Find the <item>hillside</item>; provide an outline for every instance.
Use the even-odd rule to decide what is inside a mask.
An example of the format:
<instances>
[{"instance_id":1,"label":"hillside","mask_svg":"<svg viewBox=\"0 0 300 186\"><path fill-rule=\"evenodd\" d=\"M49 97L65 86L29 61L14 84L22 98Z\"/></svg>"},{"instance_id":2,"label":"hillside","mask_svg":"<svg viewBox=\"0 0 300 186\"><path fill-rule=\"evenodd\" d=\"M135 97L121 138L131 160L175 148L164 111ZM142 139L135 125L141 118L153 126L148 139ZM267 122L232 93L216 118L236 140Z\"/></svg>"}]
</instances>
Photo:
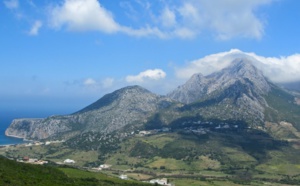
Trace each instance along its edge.
<instances>
[{"instance_id":1,"label":"hillside","mask_svg":"<svg viewBox=\"0 0 300 186\"><path fill-rule=\"evenodd\" d=\"M150 184L145 184L137 182L129 181L125 181L99 173L95 174L95 173L88 172L75 169L65 168L59 168L48 166L43 166L20 163L4 158L0 156L0 185L11 186L16 186L14 185L23 186L74 186L91 185L95 186L124 185L132 186L138 185L145 186Z\"/></svg>"},{"instance_id":2,"label":"hillside","mask_svg":"<svg viewBox=\"0 0 300 186\"><path fill-rule=\"evenodd\" d=\"M126 87L104 96L93 104L71 115L59 116L53 116L43 119L15 119L6 131L6 135L18 136L18 137L30 139L37 139L39 140L49 138L68 139L81 133L90 132L99 132L104 136L123 128L124 126L131 125L141 125L145 122L146 118L150 116L161 108L168 107L171 103L170 99L156 95L141 87L137 86L133 86L129 87Z\"/></svg>"}]
</instances>

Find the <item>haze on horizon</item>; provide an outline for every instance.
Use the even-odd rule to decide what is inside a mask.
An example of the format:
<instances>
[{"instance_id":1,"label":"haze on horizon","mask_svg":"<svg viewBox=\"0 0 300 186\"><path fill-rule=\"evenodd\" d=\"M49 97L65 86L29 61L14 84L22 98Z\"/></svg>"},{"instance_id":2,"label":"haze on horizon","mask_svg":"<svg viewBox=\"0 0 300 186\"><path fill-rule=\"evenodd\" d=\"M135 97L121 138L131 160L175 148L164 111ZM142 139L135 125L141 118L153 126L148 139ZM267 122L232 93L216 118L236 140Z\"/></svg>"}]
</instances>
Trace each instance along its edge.
<instances>
[{"instance_id":1,"label":"haze on horizon","mask_svg":"<svg viewBox=\"0 0 300 186\"><path fill-rule=\"evenodd\" d=\"M36 109L58 108L64 110L75 111L99 99L102 95L128 85L138 84L156 93L164 94L181 84L194 73L207 74L221 69L228 65L234 57L244 57L251 58L255 64L268 78L277 83L300 82L300 39L298 35L300 28L298 21L300 17L300 1L284 0L256 0L244 2L237 0L196 1L192 0L181 0L173 1L169 0L157 1L123 0L119 1L101 0L60 0L48 1L28 0L24 1L16 0L5 0L0 3L1 21L1 54L0 58L1 80L0 98L1 102L1 109L25 109L29 108Z\"/></svg>"}]
</instances>

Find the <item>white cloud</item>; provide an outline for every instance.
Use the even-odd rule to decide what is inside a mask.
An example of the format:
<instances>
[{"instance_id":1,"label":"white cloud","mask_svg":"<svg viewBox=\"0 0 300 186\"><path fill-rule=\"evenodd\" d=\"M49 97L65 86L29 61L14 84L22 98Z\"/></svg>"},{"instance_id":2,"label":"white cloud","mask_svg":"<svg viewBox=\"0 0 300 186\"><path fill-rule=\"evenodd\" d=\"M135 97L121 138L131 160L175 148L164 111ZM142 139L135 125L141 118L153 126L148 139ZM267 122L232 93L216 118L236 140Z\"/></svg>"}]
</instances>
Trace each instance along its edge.
<instances>
[{"instance_id":1,"label":"white cloud","mask_svg":"<svg viewBox=\"0 0 300 186\"><path fill-rule=\"evenodd\" d=\"M100 31L106 33L114 33L118 32L123 33L134 36L141 37L145 36L154 35L163 39L165 36L158 28L152 27L147 26L136 29L129 27L119 25L114 19L113 14L102 6L99 1L95 0L65 0L63 4L53 7L50 11L50 23L53 28L59 29L65 27L71 31Z\"/></svg>"},{"instance_id":2,"label":"white cloud","mask_svg":"<svg viewBox=\"0 0 300 186\"><path fill-rule=\"evenodd\" d=\"M19 6L19 1L17 0L6 0L5 2L4 0L4 5L9 9L17 9Z\"/></svg>"},{"instance_id":3,"label":"white cloud","mask_svg":"<svg viewBox=\"0 0 300 186\"><path fill-rule=\"evenodd\" d=\"M139 74L134 76L135 75L130 75L126 77L126 81L130 83L131 82L143 82L148 79L149 80L157 80L162 79L166 77L166 73L163 70L159 69L151 69L144 71L140 73Z\"/></svg>"},{"instance_id":4,"label":"white cloud","mask_svg":"<svg viewBox=\"0 0 300 186\"><path fill-rule=\"evenodd\" d=\"M97 84L96 80L95 80L92 78L88 78L84 80L83 84L86 86L92 86Z\"/></svg>"},{"instance_id":5,"label":"white cloud","mask_svg":"<svg viewBox=\"0 0 300 186\"><path fill-rule=\"evenodd\" d=\"M186 66L182 68L177 68L175 69L177 77L185 79L190 78L193 74L198 73L202 73L203 75L207 75L220 70L226 67L236 58L244 57L246 58L250 58L255 66L262 71L267 78L274 82L278 83L298 81L300 80L300 54L295 54L290 56L274 57L268 57L260 56L254 53L243 52L237 49L232 49L231 51L225 52L209 55L197 60L192 61Z\"/></svg>"},{"instance_id":6,"label":"white cloud","mask_svg":"<svg viewBox=\"0 0 300 186\"><path fill-rule=\"evenodd\" d=\"M202 0L194 1L196 0L187 0L184 4L178 7L178 13L181 18L180 27L184 27L188 28L196 34L200 34L202 31L207 30L214 33L216 37L223 40L227 39L231 39L233 37L244 37L260 39L263 35L264 31L264 20L261 20L257 14L256 16L255 10L260 6L268 4L272 2L272 0L255 0L251 1L229 0L216 0L212 1Z\"/></svg>"},{"instance_id":7,"label":"white cloud","mask_svg":"<svg viewBox=\"0 0 300 186\"><path fill-rule=\"evenodd\" d=\"M61 6L57 6L53 8L50 12L51 20L51 25L56 28L59 28L63 26L70 30L81 31L96 30L101 31L107 33L111 33L119 31L120 27L114 20L112 14L107 10L103 7L101 5L97 0L65 0Z\"/></svg>"},{"instance_id":8,"label":"white cloud","mask_svg":"<svg viewBox=\"0 0 300 186\"><path fill-rule=\"evenodd\" d=\"M38 21L35 21L30 31L29 30L29 35L36 36L34 35L38 35L39 31L42 26L43 25L41 21L37 20Z\"/></svg>"},{"instance_id":9,"label":"white cloud","mask_svg":"<svg viewBox=\"0 0 300 186\"><path fill-rule=\"evenodd\" d=\"M249 1L233 0L216 0L212 1L202 0L188 0L177 2L169 1L165 1L163 5L157 11L157 6L153 6L147 1L134 1L141 6L135 9L129 2L125 3L121 3L122 10L126 12L135 12L136 15L143 15L136 18L135 22L144 23L136 28L118 23L115 19L113 13L102 6L98 0L64 0L63 3L53 7L50 11L50 20L52 27L59 29L65 28L71 31L100 31L106 33L124 33L133 36L140 37L153 36L161 38L170 38L174 37L185 38L193 38L205 31L205 33L212 33L216 38L224 40L230 39L236 37L242 37L260 39L264 33L265 22L256 11L261 6L269 4L276 0L253 0ZM128 10L123 9L129 6ZM128 20L130 25L132 20Z\"/></svg>"}]
</instances>

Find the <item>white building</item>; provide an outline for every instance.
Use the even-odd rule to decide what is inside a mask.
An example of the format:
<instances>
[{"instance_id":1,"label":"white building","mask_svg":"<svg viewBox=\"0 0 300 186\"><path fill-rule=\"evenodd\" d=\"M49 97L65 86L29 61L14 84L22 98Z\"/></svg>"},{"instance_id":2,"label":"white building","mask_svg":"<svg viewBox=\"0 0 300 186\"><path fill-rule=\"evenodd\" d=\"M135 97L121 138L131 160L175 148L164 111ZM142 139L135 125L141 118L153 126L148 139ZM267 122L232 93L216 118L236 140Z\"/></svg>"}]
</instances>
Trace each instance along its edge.
<instances>
[{"instance_id":1,"label":"white building","mask_svg":"<svg viewBox=\"0 0 300 186\"><path fill-rule=\"evenodd\" d=\"M102 169L107 169L111 167L111 165L107 164L103 164L98 167Z\"/></svg>"},{"instance_id":2,"label":"white building","mask_svg":"<svg viewBox=\"0 0 300 186\"><path fill-rule=\"evenodd\" d=\"M64 163L70 164L74 164L75 162L75 161L70 159L66 159L65 161L64 159Z\"/></svg>"},{"instance_id":3,"label":"white building","mask_svg":"<svg viewBox=\"0 0 300 186\"><path fill-rule=\"evenodd\" d=\"M160 185L163 185L168 186L172 184L168 184L168 182L167 178L163 178L161 179L156 179L150 180L150 183L155 184L156 183Z\"/></svg>"},{"instance_id":4,"label":"white building","mask_svg":"<svg viewBox=\"0 0 300 186\"><path fill-rule=\"evenodd\" d=\"M139 135L143 136L151 134L151 132L149 131L141 131L140 130Z\"/></svg>"},{"instance_id":5,"label":"white building","mask_svg":"<svg viewBox=\"0 0 300 186\"><path fill-rule=\"evenodd\" d=\"M127 175L123 175L123 174L118 177L123 180L127 180L128 178L128 176Z\"/></svg>"}]
</instances>

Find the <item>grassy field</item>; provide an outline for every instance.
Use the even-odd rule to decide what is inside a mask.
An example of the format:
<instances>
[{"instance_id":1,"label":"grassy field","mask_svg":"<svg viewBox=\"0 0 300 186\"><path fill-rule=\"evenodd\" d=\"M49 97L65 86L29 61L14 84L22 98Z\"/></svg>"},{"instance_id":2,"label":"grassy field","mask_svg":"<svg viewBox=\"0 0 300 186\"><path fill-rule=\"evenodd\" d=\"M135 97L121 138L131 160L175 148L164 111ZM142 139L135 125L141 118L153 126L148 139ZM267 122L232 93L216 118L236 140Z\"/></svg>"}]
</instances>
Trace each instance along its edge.
<instances>
[{"instance_id":1,"label":"grassy field","mask_svg":"<svg viewBox=\"0 0 300 186\"><path fill-rule=\"evenodd\" d=\"M105 183L112 183L115 185L149 185L151 184L146 184L139 182L130 180L126 181L119 179L115 177L112 177L102 173L85 171L71 168L59 168L59 170L60 170L66 174L69 178L90 179L95 179Z\"/></svg>"},{"instance_id":2,"label":"grassy field","mask_svg":"<svg viewBox=\"0 0 300 186\"><path fill-rule=\"evenodd\" d=\"M222 181L206 180L201 181L199 180L183 179L173 179L175 180L170 180L177 186L240 186L240 184L236 184L232 182L228 181Z\"/></svg>"}]
</instances>

